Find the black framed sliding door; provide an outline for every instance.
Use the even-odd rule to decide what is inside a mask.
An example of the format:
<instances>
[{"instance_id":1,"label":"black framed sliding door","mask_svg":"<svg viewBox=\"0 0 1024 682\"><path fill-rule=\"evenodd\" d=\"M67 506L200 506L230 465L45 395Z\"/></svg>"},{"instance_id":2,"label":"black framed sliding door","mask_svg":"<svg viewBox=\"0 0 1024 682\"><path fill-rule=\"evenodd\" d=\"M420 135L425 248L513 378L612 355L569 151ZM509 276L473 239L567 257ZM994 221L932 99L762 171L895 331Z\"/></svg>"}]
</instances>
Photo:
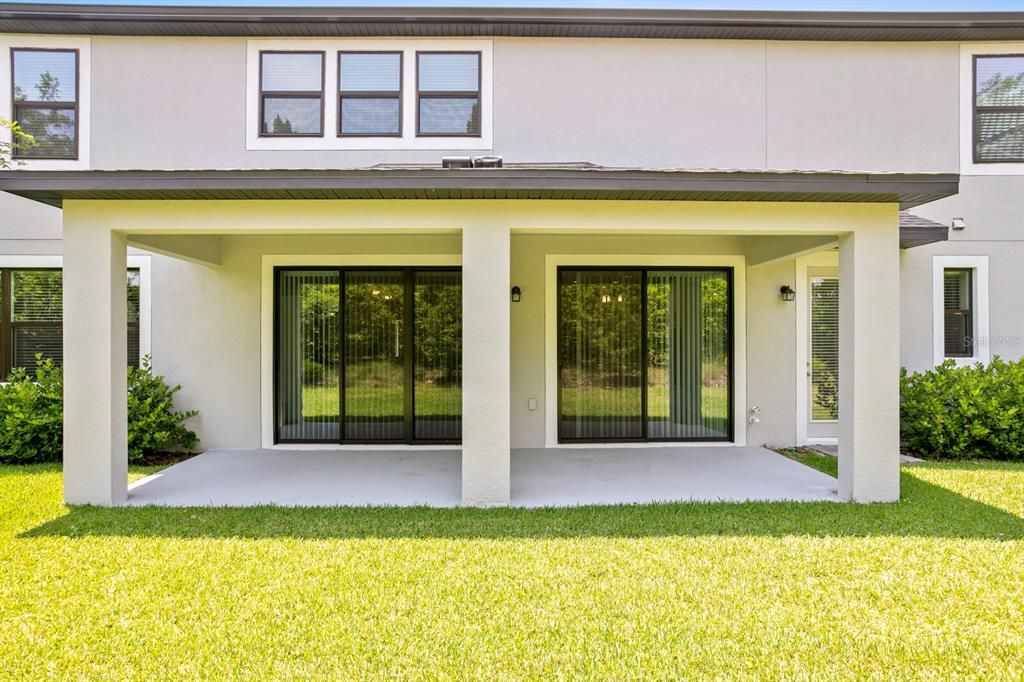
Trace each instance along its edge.
<instances>
[{"instance_id":1,"label":"black framed sliding door","mask_svg":"<svg viewBox=\"0 0 1024 682\"><path fill-rule=\"evenodd\" d=\"M430 442L457 443L461 437L461 272L454 269L420 269L278 268L275 272L275 413L277 442L408 443Z\"/></svg>"},{"instance_id":2,"label":"black framed sliding door","mask_svg":"<svg viewBox=\"0 0 1024 682\"><path fill-rule=\"evenodd\" d=\"M732 408L732 273L730 269L558 268L559 441L724 441L733 439Z\"/></svg>"}]
</instances>

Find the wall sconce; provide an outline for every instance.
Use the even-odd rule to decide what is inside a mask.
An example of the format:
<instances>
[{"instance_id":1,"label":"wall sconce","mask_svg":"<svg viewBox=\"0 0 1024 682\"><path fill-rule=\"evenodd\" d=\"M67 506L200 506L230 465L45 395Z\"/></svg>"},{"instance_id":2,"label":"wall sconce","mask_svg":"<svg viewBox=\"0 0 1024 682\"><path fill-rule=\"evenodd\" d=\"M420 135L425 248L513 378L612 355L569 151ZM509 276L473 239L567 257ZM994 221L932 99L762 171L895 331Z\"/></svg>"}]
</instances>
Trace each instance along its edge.
<instances>
[{"instance_id":1,"label":"wall sconce","mask_svg":"<svg viewBox=\"0 0 1024 682\"><path fill-rule=\"evenodd\" d=\"M511 290L511 300L513 303L517 303L521 301L521 289L517 286L513 286Z\"/></svg>"},{"instance_id":2,"label":"wall sconce","mask_svg":"<svg viewBox=\"0 0 1024 682\"><path fill-rule=\"evenodd\" d=\"M788 285L783 285L780 289L780 296L782 301L787 302L791 302L795 300L795 290Z\"/></svg>"},{"instance_id":3,"label":"wall sconce","mask_svg":"<svg viewBox=\"0 0 1024 682\"><path fill-rule=\"evenodd\" d=\"M954 217L951 222L951 226L953 230L964 230L966 227L966 222L964 218L960 217Z\"/></svg>"}]
</instances>

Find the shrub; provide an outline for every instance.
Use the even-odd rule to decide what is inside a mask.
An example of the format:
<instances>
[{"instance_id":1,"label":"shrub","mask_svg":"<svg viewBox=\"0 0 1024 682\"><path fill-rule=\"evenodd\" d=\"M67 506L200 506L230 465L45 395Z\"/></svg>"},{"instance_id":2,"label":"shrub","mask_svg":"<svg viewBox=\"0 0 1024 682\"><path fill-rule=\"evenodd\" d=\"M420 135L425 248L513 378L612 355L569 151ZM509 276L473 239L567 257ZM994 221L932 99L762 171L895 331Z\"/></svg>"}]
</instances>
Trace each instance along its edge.
<instances>
[{"instance_id":1,"label":"shrub","mask_svg":"<svg viewBox=\"0 0 1024 682\"><path fill-rule=\"evenodd\" d=\"M955 459L988 458L1019 460L1024 459L1024 359L1008 363L997 357L988 366L980 363L970 366L957 367L951 359L931 370L913 374L901 371L901 439L907 451L924 456Z\"/></svg>"},{"instance_id":2,"label":"shrub","mask_svg":"<svg viewBox=\"0 0 1024 682\"><path fill-rule=\"evenodd\" d=\"M16 369L9 376L5 385L0 385L0 462L17 463L56 461L59 457L62 447L63 422L62 395L62 371L50 359L44 360L39 357L35 371Z\"/></svg>"},{"instance_id":3,"label":"shrub","mask_svg":"<svg viewBox=\"0 0 1024 682\"><path fill-rule=\"evenodd\" d=\"M176 411L173 406L173 396L181 390L181 385L169 387L162 376L152 374L150 356L145 356L139 368L128 367L128 461L140 461L148 455L172 451L189 451L199 442L196 434L183 425L187 420L197 415L197 411Z\"/></svg>"},{"instance_id":4,"label":"shrub","mask_svg":"<svg viewBox=\"0 0 1024 682\"><path fill-rule=\"evenodd\" d=\"M6 385L0 385L0 463L16 463L58 461L61 457L63 438L62 371L50 361L37 356L37 368L33 371L18 369L11 372ZM136 462L156 453L191 450L199 443L196 434L184 426L186 421L196 415L195 411L175 411L172 398L182 387L169 387L162 376L153 375L148 355L140 368L129 368L127 373L128 389L128 461Z\"/></svg>"}]
</instances>

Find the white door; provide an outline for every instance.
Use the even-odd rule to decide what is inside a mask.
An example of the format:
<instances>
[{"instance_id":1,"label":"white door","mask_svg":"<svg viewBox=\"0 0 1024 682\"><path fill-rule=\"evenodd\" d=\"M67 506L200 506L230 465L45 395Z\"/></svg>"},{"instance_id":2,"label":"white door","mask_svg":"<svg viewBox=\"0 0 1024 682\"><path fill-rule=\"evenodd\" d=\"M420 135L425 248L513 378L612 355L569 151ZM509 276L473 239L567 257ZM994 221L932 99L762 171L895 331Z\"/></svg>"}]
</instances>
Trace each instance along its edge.
<instances>
[{"instance_id":1,"label":"white door","mask_svg":"<svg viewBox=\"0 0 1024 682\"><path fill-rule=\"evenodd\" d=\"M838 438L839 411L839 288L838 271L834 268L808 268L808 281L804 290L809 299L807 308L808 314L808 357L806 374L808 383L807 436L809 440Z\"/></svg>"}]
</instances>

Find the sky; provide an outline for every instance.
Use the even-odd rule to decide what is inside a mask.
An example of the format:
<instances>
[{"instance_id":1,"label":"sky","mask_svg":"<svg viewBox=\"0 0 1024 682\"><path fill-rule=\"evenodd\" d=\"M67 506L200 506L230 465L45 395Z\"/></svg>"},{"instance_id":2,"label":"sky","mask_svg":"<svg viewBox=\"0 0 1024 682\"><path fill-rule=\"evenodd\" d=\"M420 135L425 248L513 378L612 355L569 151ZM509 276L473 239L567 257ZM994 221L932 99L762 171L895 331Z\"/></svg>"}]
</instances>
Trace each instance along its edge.
<instances>
[{"instance_id":1,"label":"sky","mask_svg":"<svg viewBox=\"0 0 1024 682\"><path fill-rule=\"evenodd\" d=\"M100 4L123 5L291 7L362 7L385 6L434 7L556 7L671 9L696 9L877 11L1024 11L1024 0L554 0L278 0L103 0L96 2L82 2L74 0L37 0L28 4Z\"/></svg>"}]
</instances>

